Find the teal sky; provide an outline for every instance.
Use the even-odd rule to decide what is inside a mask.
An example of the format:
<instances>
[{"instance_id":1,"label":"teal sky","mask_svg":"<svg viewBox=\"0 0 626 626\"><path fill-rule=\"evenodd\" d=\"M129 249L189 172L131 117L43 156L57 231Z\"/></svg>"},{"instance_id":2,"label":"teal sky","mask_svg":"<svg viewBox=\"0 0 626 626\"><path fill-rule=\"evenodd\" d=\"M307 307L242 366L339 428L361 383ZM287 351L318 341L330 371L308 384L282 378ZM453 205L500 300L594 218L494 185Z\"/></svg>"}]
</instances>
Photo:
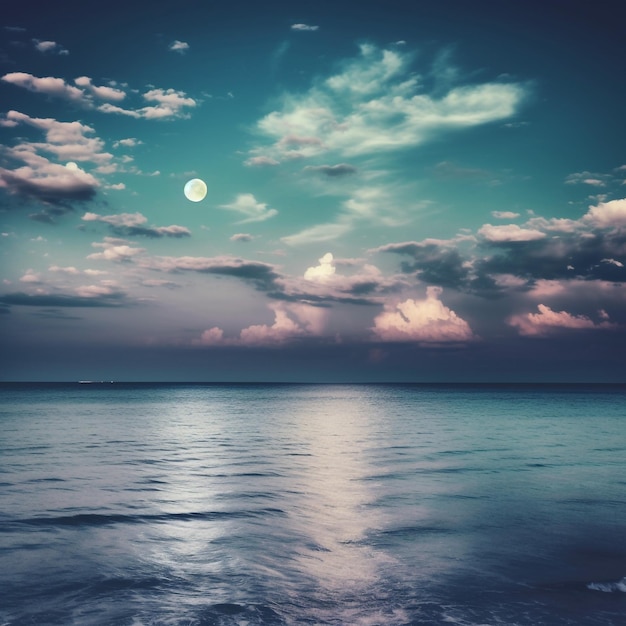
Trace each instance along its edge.
<instances>
[{"instance_id":1,"label":"teal sky","mask_svg":"<svg viewBox=\"0 0 626 626\"><path fill-rule=\"evenodd\" d=\"M5 380L117 379L122 380L482 381L623 380L626 313L626 146L623 2L419 1L361 2L155 2L150 12L121 3L58 2L46 6L27 0L5 10L0 35L0 335L3 349L0 377ZM200 177L209 190L203 201L190 202L182 192L186 181Z\"/></svg>"}]
</instances>

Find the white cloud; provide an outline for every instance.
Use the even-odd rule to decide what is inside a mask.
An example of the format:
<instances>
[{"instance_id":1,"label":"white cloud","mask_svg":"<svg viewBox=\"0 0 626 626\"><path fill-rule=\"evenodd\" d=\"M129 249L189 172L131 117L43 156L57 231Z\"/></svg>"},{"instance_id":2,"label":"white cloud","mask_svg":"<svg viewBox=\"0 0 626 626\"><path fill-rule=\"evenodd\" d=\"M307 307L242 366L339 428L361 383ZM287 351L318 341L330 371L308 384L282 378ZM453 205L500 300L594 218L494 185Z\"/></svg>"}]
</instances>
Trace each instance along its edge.
<instances>
[{"instance_id":1,"label":"white cloud","mask_svg":"<svg viewBox=\"0 0 626 626\"><path fill-rule=\"evenodd\" d=\"M176 52L183 54L188 51L190 47L188 43L179 40L175 40L169 45L168 50Z\"/></svg>"},{"instance_id":2,"label":"white cloud","mask_svg":"<svg viewBox=\"0 0 626 626\"><path fill-rule=\"evenodd\" d=\"M329 252L322 256L319 260L319 266L310 267L304 272L304 279L316 282L326 282L335 275L336 268L333 264L333 255Z\"/></svg>"},{"instance_id":3,"label":"white cloud","mask_svg":"<svg viewBox=\"0 0 626 626\"><path fill-rule=\"evenodd\" d=\"M230 237L231 242L232 241L237 241L248 242L254 239L254 238L251 234L245 233L236 233Z\"/></svg>"},{"instance_id":4,"label":"white cloud","mask_svg":"<svg viewBox=\"0 0 626 626\"><path fill-rule=\"evenodd\" d=\"M490 224L484 224L477 233L489 241L498 243L510 241L531 241L545 238L546 234L540 231L532 229L524 229L517 225L513 224L494 226Z\"/></svg>"},{"instance_id":5,"label":"white cloud","mask_svg":"<svg viewBox=\"0 0 626 626\"><path fill-rule=\"evenodd\" d=\"M601 202L595 206L590 206L588 213L581 219L585 222L597 227L601 228L622 227L626 226L626 198L613 200L608 202Z\"/></svg>"},{"instance_id":6,"label":"white cloud","mask_svg":"<svg viewBox=\"0 0 626 626\"><path fill-rule=\"evenodd\" d=\"M62 267L54 265L48 268L48 271L52 272L61 273L72 275L78 275L81 273L76 267L72 266Z\"/></svg>"},{"instance_id":7,"label":"white cloud","mask_svg":"<svg viewBox=\"0 0 626 626\"><path fill-rule=\"evenodd\" d=\"M377 337L384 341L417 342L427 344L436 344L454 342L466 342L474 340L475 336L467 322L461 318L453 311L444 305L439 298L442 292L440 287L429 286L427 290L426 298L422 300L409 299L394 306L387 306L385 311L375 318L373 330Z\"/></svg>"},{"instance_id":8,"label":"white cloud","mask_svg":"<svg viewBox=\"0 0 626 626\"><path fill-rule=\"evenodd\" d=\"M61 55L68 55L69 51L62 46L56 42L48 40L41 41L36 39L32 39L36 49L40 52L45 53L51 53Z\"/></svg>"},{"instance_id":9,"label":"white cloud","mask_svg":"<svg viewBox=\"0 0 626 626\"><path fill-rule=\"evenodd\" d=\"M106 100L120 101L124 99L126 96L125 92L119 89L109 86L97 86L93 85L90 78L86 76L81 76L74 80L75 84L92 94L98 98Z\"/></svg>"},{"instance_id":10,"label":"white cloud","mask_svg":"<svg viewBox=\"0 0 626 626\"><path fill-rule=\"evenodd\" d=\"M12 149L12 156L20 156L21 160L25 160L26 152L43 151L54 154L59 160L88 161L100 164L107 163L113 158L113 154L103 151L104 143L102 139L92 136L94 129L78 121L68 122L63 122L50 118L35 118L11 109L6 115L6 119L17 124L26 124L45 132L46 142L34 142L20 144Z\"/></svg>"},{"instance_id":11,"label":"white cloud","mask_svg":"<svg viewBox=\"0 0 626 626\"><path fill-rule=\"evenodd\" d=\"M140 115L146 119L156 119L172 117L184 118L189 116L183 109L190 107L195 107L197 104L194 99L186 96L185 92L175 90L171 89L151 89L143 95L144 99L153 102L157 102L157 105L145 107L139 110Z\"/></svg>"},{"instance_id":12,"label":"white cloud","mask_svg":"<svg viewBox=\"0 0 626 626\"><path fill-rule=\"evenodd\" d=\"M301 31L317 31L320 27L316 25L309 25L302 23L291 24L291 28L292 30Z\"/></svg>"},{"instance_id":13,"label":"white cloud","mask_svg":"<svg viewBox=\"0 0 626 626\"><path fill-rule=\"evenodd\" d=\"M106 237L102 243L94 242L91 247L102 248L103 252L93 253L87 256L88 259L98 260L117 261L122 262L131 260L136 255L146 250L142 248L134 248L128 245L129 242L119 239Z\"/></svg>"},{"instance_id":14,"label":"white cloud","mask_svg":"<svg viewBox=\"0 0 626 626\"><path fill-rule=\"evenodd\" d=\"M85 93L80 89L67 84L63 79L52 77L39 77L23 72L11 72L2 76L2 80L33 92L37 92L52 96L60 97L78 103L84 103Z\"/></svg>"},{"instance_id":15,"label":"white cloud","mask_svg":"<svg viewBox=\"0 0 626 626\"><path fill-rule=\"evenodd\" d=\"M344 219L335 223L320 224L303 230L295 234L280 238L284 243L290 246L296 246L304 244L325 242L333 240L341 236L350 231L352 227L350 223Z\"/></svg>"},{"instance_id":16,"label":"white cloud","mask_svg":"<svg viewBox=\"0 0 626 626\"><path fill-rule=\"evenodd\" d=\"M276 142L272 146L259 147L251 152L253 156L263 155L279 161L297 156L308 157L332 151L344 156L365 155L417 146L442 133L508 118L517 111L526 91L521 85L495 82L451 88L443 97L425 94L418 79L409 72L410 56L397 50L381 50L371 45L362 45L360 56L347 63L342 72L318 82L306 93L299 95L284 95L282 107L259 120L257 129ZM295 150L285 142L288 137L309 138L309 143Z\"/></svg>"},{"instance_id":17,"label":"white cloud","mask_svg":"<svg viewBox=\"0 0 626 626\"><path fill-rule=\"evenodd\" d=\"M408 200L402 203L398 202L395 195L403 191L397 187L393 188L386 186L362 186L353 190L350 198L342 202L340 210L334 222L322 224L306 228L300 232L280 238L285 244L292 246L310 243L318 243L334 240L351 231L357 223L363 221L388 226L397 226L406 222L408 215L417 211L428 205L428 200L418 203Z\"/></svg>"},{"instance_id":18,"label":"white cloud","mask_svg":"<svg viewBox=\"0 0 626 626\"><path fill-rule=\"evenodd\" d=\"M594 173L586 171L574 173L567 176L565 180L565 184L585 184L598 187L602 187L606 186L606 183L610 176Z\"/></svg>"},{"instance_id":19,"label":"white cloud","mask_svg":"<svg viewBox=\"0 0 626 626\"><path fill-rule=\"evenodd\" d=\"M23 72L12 72L2 76L2 80L31 91L61 98L88 109L95 109L101 112L124 115L135 118L152 119L189 118L187 110L198 105L193 98L187 96L185 92L173 89L153 88L143 94L143 99L157 104L145 106L135 109L126 109L110 102L105 102L96 106L94 102L94 97L118 102L125 98L126 92L111 86L94 86L89 77L83 76L75 79L76 86L69 85L63 79L54 77L39 77Z\"/></svg>"},{"instance_id":20,"label":"white cloud","mask_svg":"<svg viewBox=\"0 0 626 626\"><path fill-rule=\"evenodd\" d=\"M238 222L239 224L264 221L278 214L277 209L268 209L266 203L262 203L257 201L253 194L248 193L238 194L234 202L220 206L220 208L226 209L241 213L248 217Z\"/></svg>"},{"instance_id":21,"label":"white cloud","mask_svg":"<svg viewBox=\"0 0 626 626\"><path fill-rule=\"evenodd\" d=\"M243 165L255 167L260 166L274 166L279 165L279 161L273 158L261 155L247 159Z\"/></svg>"},{"instance_id":22,"label":"white cloud","mask_svg":"<svg viewBox=\"0 0 626 626\"><path fill-rule=\"evenodd\" d=\"M125 138L114 142L113 147L117 148L120 146L131 148L135 147L139 145L143 144L143 142L136 138Z\"/></svg>"},{"instance_id":23,"label":"white cloud","mask_svg":"<svg viewBox=\"0 0 626 626\"><path fill-rule=\"evenodd\" d=\"M540 303L538 306L539 313L532 313L520 314L512 316L507 320L508 324L517 328L520 335L527 336L544 336L561 329L605 329L614 328L615 325L607 321L607 316L605 311L599 316L604 320L596 324L588 317L581 315L576 316L564 311L554 311L548 306Z\"/></svg>"},{"instance_id":24,"label":"white cloud","mask_svg":"<svg viewBox=\"0 0 626 626\"><path fill-rule=\"evenodd\" d=\"M491 213L494 218L499 219L515 219L521 216L520 215L520 214L515 212L507 211L492 211Z\"/></svg>"},{"instance_id":25,"label":"white cloud","mask_svg":"<svg viewBox=\"0 0 626 626\"><path fill-rule=\"evenodd\" d=\"M42 279L40 274L35 272L30 268L20 279L21 282L35 284L41 283Z\"/></svg>"}]
</instances>

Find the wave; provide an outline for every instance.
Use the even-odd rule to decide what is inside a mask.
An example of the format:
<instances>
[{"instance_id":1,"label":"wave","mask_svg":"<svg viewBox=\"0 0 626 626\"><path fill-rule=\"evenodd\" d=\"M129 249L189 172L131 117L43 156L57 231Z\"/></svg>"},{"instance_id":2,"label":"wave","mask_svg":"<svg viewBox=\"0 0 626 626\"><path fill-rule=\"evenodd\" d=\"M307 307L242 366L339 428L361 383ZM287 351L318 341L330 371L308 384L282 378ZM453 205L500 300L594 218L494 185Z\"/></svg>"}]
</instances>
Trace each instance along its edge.
<instances>
[{"instance_id":1,"label":"wave","mask_svg":"<svg viewBox=\"0 0 626 626\"><path fill-rule=\"evenodd\" d=\"M594 582L588 584L587 588L594 591L599 591L607 593L616 592L626 592L626 576L619 581L615 582L596 583Z\"/></svg>"},{"instance_id":2,"label":"wave","mask_svg":"<svg viewBox=\"0 0 626 626\"><path fill-rule=\"evenodd\" d=\"M41 526L103 526L115 524L135 524L155 522L182 521L209 521L240 518L254 518L266 515L274 515L285 516L285 511L275 508L265 508L256 510L240 511L219 511L168 513L141 515L109 514L81 513L73 515L50 517L35 517L17 520L13 522L20 525Z\"/></svg>"}]
</instances>

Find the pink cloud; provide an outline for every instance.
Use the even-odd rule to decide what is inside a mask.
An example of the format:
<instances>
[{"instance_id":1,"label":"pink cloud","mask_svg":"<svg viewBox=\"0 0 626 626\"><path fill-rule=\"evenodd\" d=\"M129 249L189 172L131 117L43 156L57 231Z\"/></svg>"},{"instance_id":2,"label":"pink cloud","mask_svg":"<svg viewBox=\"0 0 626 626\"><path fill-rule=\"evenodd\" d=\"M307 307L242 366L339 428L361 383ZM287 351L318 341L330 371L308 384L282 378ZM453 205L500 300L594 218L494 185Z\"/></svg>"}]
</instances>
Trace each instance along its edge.
<instances>
[{"instance_id":1,"label":"pink cloud","mask_svg":"<svg viewBox=\"0 0 626 626\"><path fill-rule=\"evenodd\" d=\"M616 325L607 321L608 317L605 311L600 312L600 316L604 321L597 324L588 317L581 315L576 316L564 311L554 311L548 306L540 303L538 306L539 313L529 313L514 315L507 320L508 324L517 328L520 335L529 336L543 336L560 329L603 329L614 328Z\"/></svg>"},{"instance_id":2,"label":"pink cloud","mask_svg":"<svg viewBox=\"0 0 626 626\"><path fill-rule=\"evenodd\" d=\"M373 332L381 339L385 341L406 341L424 343L468 342L476 338L467 322L461 318L453 311L444 305L439 298L443 290L439 287L429 286L427 290L426 298L422 300L409 299L398 304L394 307L389 307L374 319Z\"/></svg>"}]
</instances>

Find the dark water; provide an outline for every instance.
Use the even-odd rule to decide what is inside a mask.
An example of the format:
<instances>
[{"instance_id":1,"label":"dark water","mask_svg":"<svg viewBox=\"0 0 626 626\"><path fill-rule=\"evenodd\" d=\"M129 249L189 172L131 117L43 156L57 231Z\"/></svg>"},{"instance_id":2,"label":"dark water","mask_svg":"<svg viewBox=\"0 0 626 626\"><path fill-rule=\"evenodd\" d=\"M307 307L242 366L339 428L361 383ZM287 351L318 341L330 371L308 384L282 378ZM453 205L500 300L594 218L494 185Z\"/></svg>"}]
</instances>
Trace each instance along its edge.
<instances>
[{"instance_id":1,"label":"dark water","mask_svg":"<svg viewBox=\"0 0 626 626\"><path fill-rule=\"evenodd\" d=\"M4 385L0 389L0 625L185 625L340 624L361 626L417 624L500 625L626 624L626 387L255 385Z\"/></svg>"}]
</instances>

